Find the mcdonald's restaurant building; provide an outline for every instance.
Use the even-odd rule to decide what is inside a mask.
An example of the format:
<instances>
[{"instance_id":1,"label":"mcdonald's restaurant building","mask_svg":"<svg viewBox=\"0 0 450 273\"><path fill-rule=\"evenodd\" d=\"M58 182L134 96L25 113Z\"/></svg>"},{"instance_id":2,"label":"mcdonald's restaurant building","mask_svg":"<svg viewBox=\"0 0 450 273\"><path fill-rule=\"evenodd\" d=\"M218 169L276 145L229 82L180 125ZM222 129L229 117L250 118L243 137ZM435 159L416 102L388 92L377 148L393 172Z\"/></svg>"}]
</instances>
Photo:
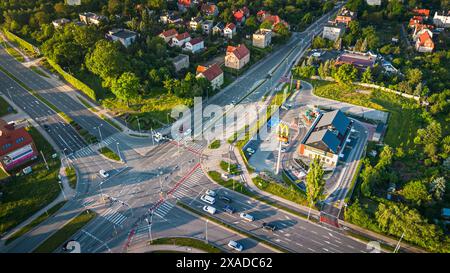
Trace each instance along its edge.
<instances>
[{"instance_id":1,"label":"mcdonald's restaurant building","mask_svg":"<svg viewBox=\"0 0 450 273\"><path fill-rule=\"evenodd\" d=\"M328 166L333 167L337 165L339 158L339 156L344 149L350 134L353 123L354 122L347 117L339 110L319 114L315 120L299 146L299 153L303 156L313 159L318 156L324 164Z\"/></svg>"}]
</instances>

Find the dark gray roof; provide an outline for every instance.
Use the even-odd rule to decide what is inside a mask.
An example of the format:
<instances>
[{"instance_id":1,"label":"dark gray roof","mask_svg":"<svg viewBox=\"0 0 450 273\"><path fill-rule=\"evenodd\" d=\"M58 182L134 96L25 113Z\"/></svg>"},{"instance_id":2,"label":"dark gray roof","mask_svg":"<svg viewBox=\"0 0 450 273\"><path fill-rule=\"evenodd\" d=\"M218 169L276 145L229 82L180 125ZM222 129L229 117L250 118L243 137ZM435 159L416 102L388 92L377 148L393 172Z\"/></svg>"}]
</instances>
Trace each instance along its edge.
<instances>
[{"instance_id":1,"label":"dark gray roof","mask_svg":"<svg viewBox=\"0 0 450 273\"><path fill-rule=\"evenodd\" d=\"M124 39L130 38L136 36L137 34L138 33L129 30L123 29L119 30L113 30L113 33L110 35Z\"/></svg>"},{"instance_id":2,"label":"dark gray roof","mask_svg":"<svg viewBox=\"0 0 450 273\"><path fill-rule=\"evenodd\" d=\"M333 153L337 153L338 151L338 147L340 142L335 134L334 134L330 131L326 129L321 130L313 132L311 134L306 141L306 145L307 144L314 147L315 146L320 146L317 148L325 148L325 147L332 151Z\"/></svg>"},{"instance_id":3,"label":"dark gray roof","mask_svg":"<svg viewBox=\"0 0 450 273\"><path fill-rule=\"evenodd\" d=\"M318 128L332 126L337 130L338 130L341 135L344 135L349 124L350 124L350 120L339 110L335 110L335 111L328 112L323 114L316 126L316 128Z\"/></svg>"}]
</instances>

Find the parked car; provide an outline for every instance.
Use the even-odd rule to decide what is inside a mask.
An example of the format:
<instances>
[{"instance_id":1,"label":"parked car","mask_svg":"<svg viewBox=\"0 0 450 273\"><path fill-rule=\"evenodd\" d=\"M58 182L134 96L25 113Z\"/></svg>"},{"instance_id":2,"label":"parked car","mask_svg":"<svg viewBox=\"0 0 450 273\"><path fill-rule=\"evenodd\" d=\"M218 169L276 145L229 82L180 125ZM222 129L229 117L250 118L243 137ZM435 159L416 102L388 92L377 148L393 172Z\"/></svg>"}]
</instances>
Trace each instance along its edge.
<instances>
[{"instance_id":1,"label":"parked car","mask_svg":"<svg viewBox=\"0 0 450 273\"><path fill-rule=\"evenodd\" d=\"M247 221L251 222L254 221L254 217L251 215L246 213L242 213L241 212L240 217Z\"/></svg>"},{"instance_id":2,"label":"parked car","mask_svg":"<svg viewBox=\"0 0 450 273\"><path fill-rule=\"evenodd\" d=\"M228 244L229 247L234 250L241 252L243 250L243 246L237 242L232 240L230 240Z\"/></svg>"},{"instance_id":3,"label":"parked car","mask_svg":"<svg viewBox=\"0 0 450 273\"><path fill-rule=\"evenodd\" d=\"M109 175L105 170L101 169L99 172L100 176L104 178L108 178L109 176Z\"/></svg>"},{"instance_id":4,"label":"parked car","mask_svg":"<svg viewBox=\"0 0 450 273\"><path fill-rule=\"evenodd\" d=\"M216 208L215 208L211 206L206 205L203 207L203 211L207 212L213 215L214 214L216 213Z\"/></svg>"},{"instance_id":5,"label":"parked car","mask_svg":"<svg viewBox=\"0 0 450 273\"><path fill-rule=\"evenodd\" d=\"M205 193L207 195L212 196L210 197L215 197L216 196L216 192L212 190L208 189Z\"/></svg>"},{"instance_id":6,"label":"parked car","mask_svg":"<svg viewBox=\"0 0 450 273\"><path fill-rule=\"evenodd\" d=\"M218 198L222 201L226 203L230 203L232 202L231 198L228 197L223 195L220 195Z\"/></svg>"},{"instance_id":7,"label":"parked car","mask_svg":"<svg viewBox=\"0 0 450 273\"><path fill-rule=\"evenodd\" d=\"M266 230L272 231L272 232L276 230L276 226L272 224L266 223L265 222L262 224L262 228Z\"/></svg>"},{"instance_id":8,"label":"parked car","mask_svg":"<svg viewBox=\"0 0 450 273\"><path fill-rule=\"evenodd\" d=\"M227 204L224 208L224 211L230 214L233 214L235 211L236 210L232 207L228 205Z\"/></svg>"},{"instance_id":9,"label":"parked car","mask_svg":"<svg viewBox=\"0 0 450 273\"><path fill-rule=\"evenodd\" d=\"M251 148L247 148L246 151L251 155L255 153L255 150Z\"/></svg>"},{"instance_id":10,"label":"parked car","mask_svg":"<svg viewBox=\"0 0 450 273\"><path fill-rule=\"evenodd\" d=\"M206 195L202 195L200 198L203 202L213 205L215 202L215 198L205 194Z\"/></svg>"}]
</instances>

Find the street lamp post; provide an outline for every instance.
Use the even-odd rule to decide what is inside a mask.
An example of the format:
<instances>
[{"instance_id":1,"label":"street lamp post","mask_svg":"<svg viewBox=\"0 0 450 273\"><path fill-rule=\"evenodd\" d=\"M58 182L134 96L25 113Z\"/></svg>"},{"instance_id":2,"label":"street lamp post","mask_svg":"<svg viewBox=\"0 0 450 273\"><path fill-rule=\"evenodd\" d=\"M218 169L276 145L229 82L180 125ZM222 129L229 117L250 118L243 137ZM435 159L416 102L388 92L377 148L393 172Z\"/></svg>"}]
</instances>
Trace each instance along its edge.
<instances>
[{"instance_id":1,"label":"street lamp post","mask_svg":"<svg viewBox=\"0 0 450 273\"><path fill-rule=\"evenodd\" d=\"M101 126L102 128L103 124L98 125L100 126L94 127L95 130L97 128L99 132L100 140L102 143L103 141L103 140L100 128Z\"/></svg>"},{"instance_id":2,"label":"street lamp post","mask_svg":"<svg viewBox=\"0 0 450 273\"><path fill-rule=\"evenodd\" d=\"M119 146L119 142L116 142L117 151L121 162L123 162L123 161L120 151Z\"/></svg>"},{"instance_id":3,"label":"street lamp post","mask_svg":"<svg viewBox=\"0 0 450 273\"><path fill-rule=\"evenodd\" d=\"M66 200L67 200L64 190L62 186L62 182L60 181L58 181L58 185L59 185L63 195L65 201Z\"/></svg>"},{"instance_id":4,"label":"street lamp post","mask_svg":"<svg viewBox=\"0 0 450 273\"><path fill-rule=\"evenodd\" d=\"M138 124L139 134L141 134L141 130L139 116L137 116L137 120Z\"/></svg>"},{"instance_id":5,"label":"street lamp post","mask_svg":"<svg viewBox=\"0 0 450 273\"><path fill-rule=\"evenodd\" d=\"M207 219L205 223L205 240L207 244L208 242L208 224L209 220Z\"/></svg>"}]
</instances>

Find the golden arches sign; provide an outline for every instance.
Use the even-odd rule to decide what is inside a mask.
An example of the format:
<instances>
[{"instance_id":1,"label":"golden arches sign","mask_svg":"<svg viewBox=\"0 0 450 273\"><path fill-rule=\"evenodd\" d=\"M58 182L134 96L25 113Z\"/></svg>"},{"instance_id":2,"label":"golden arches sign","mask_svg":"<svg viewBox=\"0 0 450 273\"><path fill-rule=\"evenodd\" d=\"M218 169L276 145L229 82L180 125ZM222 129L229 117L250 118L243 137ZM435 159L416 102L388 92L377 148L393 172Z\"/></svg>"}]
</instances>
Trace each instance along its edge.
<instances>
[{"instance_id":1,"label":"golden arches sign","mask_svg":"<svg viewBox=\"0 0 450 273\"><path fill-rule=\"evenodd\" d=\"M289 126L287 124L279 123L278 127L277 128L278 139L283 142L287 142L288 141L289 131Z\"/></svg>"}]
</instances>

